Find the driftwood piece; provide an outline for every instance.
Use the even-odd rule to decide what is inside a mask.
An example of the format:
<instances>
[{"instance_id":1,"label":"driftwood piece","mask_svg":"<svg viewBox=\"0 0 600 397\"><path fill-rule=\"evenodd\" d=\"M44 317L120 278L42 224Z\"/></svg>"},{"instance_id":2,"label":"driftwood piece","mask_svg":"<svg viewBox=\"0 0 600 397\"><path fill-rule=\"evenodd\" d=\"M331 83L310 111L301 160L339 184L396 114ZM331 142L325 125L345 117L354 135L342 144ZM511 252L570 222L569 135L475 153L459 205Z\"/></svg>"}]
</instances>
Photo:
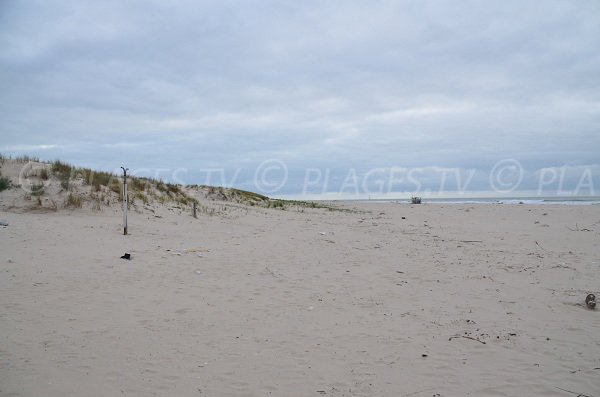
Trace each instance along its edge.
<instances>
[{"instance_id":1,"label":"driftwood piece","mask_svg":"<svg viewBox=\"0 0 600 397\"><path fill-rule=\"evenodd\" d=\"M479 339L468 336L462 335L456 335L451 337L450 336L449 341L450 341L454 339L461 338L469 339L475 341L480 342L478 343L486 344L486 342L484 341L479 340Z\"/></svg>"},{"instance_id":2,"label":"driftwood piece","mask_svg":"<svg viewBox=\"0 0 600 397\"><path fill-rule=\"evenodd\" d=\"M580 393L575 392L565 389L558 387L554 387L562 391L576 395L578 397L593 397L593 396Z\"/></svg>"},{"instance_id":3,"label":"driftwood piece","mask_svg":"<svg viewBox=\"0 0 600 397\"><path fill-rule=\"evenodd\" d=\"M577 231L589 232L593 231L587 228L582 228L581 230L576 222L576 225L575 229L569 228L571 227L566 226L567 229L571 231Z\"/></svg>"}]
</instances>

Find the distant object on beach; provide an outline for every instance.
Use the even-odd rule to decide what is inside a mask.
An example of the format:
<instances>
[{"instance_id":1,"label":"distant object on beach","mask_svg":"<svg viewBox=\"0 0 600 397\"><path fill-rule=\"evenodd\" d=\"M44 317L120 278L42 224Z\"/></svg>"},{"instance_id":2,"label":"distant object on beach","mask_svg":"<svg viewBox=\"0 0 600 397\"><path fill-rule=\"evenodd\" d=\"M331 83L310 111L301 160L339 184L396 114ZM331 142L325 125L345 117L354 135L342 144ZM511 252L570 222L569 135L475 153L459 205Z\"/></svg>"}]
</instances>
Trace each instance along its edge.
<instances>
[{"instance_id":1,"label":"distant object on beach","mask_svg":"<svg viewBox=\"0 0 600 397\"><path fill-rule=\"evenodd\" d=\"M588 294L585 300L587 307L591 309L595 309L596 305L596 301L595 296L594 294Z\"/></svg>"},{"instance_id":2,"label":"distant object on beach","mask_svg":"<svg viewBox=\"0 0 600 397\"><path fill-rule=\"evenodd\" d=\"M411 197L411 204L421 204L422 200L422 198L421 197L413 196L415 197Z\"/></svg>"}]
</instances>

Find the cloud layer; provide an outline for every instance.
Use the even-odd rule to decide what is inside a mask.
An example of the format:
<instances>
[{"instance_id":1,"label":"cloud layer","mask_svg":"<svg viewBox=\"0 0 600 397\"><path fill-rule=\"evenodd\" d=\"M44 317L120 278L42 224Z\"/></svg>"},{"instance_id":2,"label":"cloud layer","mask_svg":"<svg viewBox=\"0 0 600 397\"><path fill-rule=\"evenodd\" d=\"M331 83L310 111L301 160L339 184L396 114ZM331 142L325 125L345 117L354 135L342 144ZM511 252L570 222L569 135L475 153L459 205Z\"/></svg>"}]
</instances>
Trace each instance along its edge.
<instances>
[{"instance_id":1,"label":"cloud layer","mask_svg":"<svg viewBox=\"0 0 600 397\"><path fill-rule=\"evenodd\" d=\"M191 184L203 168L246 169L239 185L248 185L252 167L268 159L281 159L293 173L302 174L308 168L331 168L339 180L352 168L364 173L375 167L455 167L485 171L504 158L516 158L531 172L547 167L592 165L600 163L600 3L593 1L510 1L499 2L405 1L302 1L199 2L195 1L104 1L7 1L0 3L0 116L1 152L27 153L110 170L124 164L134 168L189 168ZM295 193L302 187L293 183L284 189Z\"/></svg>"}]
</instances>

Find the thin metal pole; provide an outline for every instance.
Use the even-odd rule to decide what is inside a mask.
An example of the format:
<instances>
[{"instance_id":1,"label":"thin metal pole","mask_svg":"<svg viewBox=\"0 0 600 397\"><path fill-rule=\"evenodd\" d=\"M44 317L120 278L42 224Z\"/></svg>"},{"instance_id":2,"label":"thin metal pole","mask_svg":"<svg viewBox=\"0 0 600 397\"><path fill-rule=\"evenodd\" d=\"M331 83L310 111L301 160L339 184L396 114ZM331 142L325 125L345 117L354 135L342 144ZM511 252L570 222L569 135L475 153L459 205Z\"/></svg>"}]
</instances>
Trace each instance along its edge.
<instances>
[{"instance_id":1,"label":"thin metal pole","mask_svg":"<svg viewBox=\"0 0 600 397\"><path fill-rule=\"evenodd\" d=\"M124 176L124 180L123 185L124 183L123 192L123 219L124 231L124 235L128 234L127 228L128 230L127 215L128 200L127 179L127 174L128 168L121 167L123 170Z\"/></svg>"}]
</instances>

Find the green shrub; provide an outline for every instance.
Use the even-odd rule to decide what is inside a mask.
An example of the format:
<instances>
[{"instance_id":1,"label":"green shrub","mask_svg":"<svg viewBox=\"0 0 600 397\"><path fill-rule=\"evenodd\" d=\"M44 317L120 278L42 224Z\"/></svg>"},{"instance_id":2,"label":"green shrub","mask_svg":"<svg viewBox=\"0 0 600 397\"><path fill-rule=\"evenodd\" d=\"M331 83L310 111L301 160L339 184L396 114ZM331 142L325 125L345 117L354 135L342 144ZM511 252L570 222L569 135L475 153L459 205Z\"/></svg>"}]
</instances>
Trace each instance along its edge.
<instances>
[{"instance_id":1,"label":"green shrub","mask_svg":"<svg viewBox=\"0 0 600 397\"><path fill-rule=\"evenodd\" d=\"M1 177L0 175L0 192L9 189L11 186L11 180L6 177Z\"/></svg>"}]
</instances>

